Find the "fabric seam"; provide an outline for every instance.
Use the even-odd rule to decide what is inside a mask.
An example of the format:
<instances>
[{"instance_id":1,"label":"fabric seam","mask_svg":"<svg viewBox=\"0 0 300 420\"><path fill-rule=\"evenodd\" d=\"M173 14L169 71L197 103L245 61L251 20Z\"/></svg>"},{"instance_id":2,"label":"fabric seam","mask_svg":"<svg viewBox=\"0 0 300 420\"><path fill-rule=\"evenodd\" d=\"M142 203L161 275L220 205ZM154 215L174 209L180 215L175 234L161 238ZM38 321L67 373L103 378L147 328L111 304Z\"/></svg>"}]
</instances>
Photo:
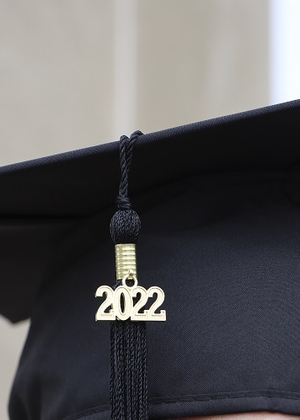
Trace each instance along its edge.
<instances>
[{"instance_id":1,"label":"fabric seam","mask_svg":"<svg viewBox=\"0 0 300 420\"><path fill-rule=\"evenodd\" d=\"M229 394L214 394L194 396L194 395L167 397L161 398L159 397L150 399L149 404L157 405L162 404L172 404L180 402L193 402L208 401L217 400L255 398L275 398L291 400L300 400L300 393L296 393L292 394L278 391L271 391L269 392L265 390L264 393L257 393L248 392L236 394L233 393ZM108 412L109 410L106 405L104 406L100 406L82 411L63 418L62 420L78 420L83 419L89 415L104 412Z\"/></svg>"}]
</instances>

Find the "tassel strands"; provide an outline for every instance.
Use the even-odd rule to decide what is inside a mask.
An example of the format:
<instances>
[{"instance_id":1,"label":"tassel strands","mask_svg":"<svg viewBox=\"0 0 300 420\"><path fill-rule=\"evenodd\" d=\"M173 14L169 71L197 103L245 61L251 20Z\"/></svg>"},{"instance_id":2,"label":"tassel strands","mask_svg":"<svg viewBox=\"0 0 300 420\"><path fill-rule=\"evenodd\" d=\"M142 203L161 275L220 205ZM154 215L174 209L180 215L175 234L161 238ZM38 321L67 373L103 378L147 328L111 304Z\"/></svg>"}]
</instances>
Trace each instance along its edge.
<instances>
[{"instance_id":1,"label":"tassel strands","mask_svg":"<svg viewBox=\"0 0 300 420\"><path fill-rule=\"evenodd\" d=\"M111 322L111 390L111 420L148 420L147 405L148 394L147 381L147 354L146 331L146 322L136 322L129 320L124 321L115 321Z\"/></svg>"},{"instance_id":2,"label":"tassel strands","mask_svg":"<svg viewBox=\"0 0 300 420\"><path fill-rule=\"evenodd\" d=\"M111 359L110 376L111 420L148 420L147 353L146 325L145 321L133 321L129 319L123 321L117 320L111 322L111 341L110 355ZM123 135L120 140L120 155L121 177L119 189L119 194L117 198L118 211L113 215L110 225L110 230L112 239L115 245L122 244L133 244L137 241L139 232L141 228L141 223L138 215L131 207L131 203L128 197L128 177L134 145L137 139L142 133L137 131L129 138ZM115 290L121 285L121 279L117 278Z\"/></svg>"}]
</instances>

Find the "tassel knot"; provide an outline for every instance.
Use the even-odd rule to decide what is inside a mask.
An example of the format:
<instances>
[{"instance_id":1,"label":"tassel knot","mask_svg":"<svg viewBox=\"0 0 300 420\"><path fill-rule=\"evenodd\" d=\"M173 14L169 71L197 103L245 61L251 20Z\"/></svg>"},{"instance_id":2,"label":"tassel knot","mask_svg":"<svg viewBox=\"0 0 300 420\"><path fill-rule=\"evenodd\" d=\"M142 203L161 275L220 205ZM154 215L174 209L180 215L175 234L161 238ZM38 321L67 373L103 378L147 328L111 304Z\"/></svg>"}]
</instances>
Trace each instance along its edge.
<instances>
[{"instance_id":1,"label":"tassel knot","mask_svg":"<svg viewBox=\"0 0 300 420\"><path fill-rule=\"evenodd\" d=\"M127 243L134 243L137 241L138 237L141 227L141 223L140 219L138 215L135 211L131 209L132 210L120 210L115 213L112 218L110 224L110 231L111 237L114 243L114 244Z\"/></svg>"}]
</instances>

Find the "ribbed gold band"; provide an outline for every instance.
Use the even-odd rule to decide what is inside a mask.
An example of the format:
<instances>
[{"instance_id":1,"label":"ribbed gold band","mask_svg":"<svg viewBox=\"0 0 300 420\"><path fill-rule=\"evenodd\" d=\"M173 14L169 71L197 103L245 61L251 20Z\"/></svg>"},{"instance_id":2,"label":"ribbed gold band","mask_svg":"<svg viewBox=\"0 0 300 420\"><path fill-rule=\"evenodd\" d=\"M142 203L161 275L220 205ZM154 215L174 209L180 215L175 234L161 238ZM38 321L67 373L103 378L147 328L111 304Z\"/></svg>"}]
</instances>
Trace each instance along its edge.
<instances>
[{"instance_id":1,"label":"ribbed gold band","mask_svg":"<svg viewBox=\"0 0 300 420\"><path fill-rule=\"evenodd\" d=\"M116 279L119 280L123 279L129 272L131 270L133 276L137 277L136 260L136 248L135 244L116 244L115 247L116 274Z\"/></svg>"}]
</instances>

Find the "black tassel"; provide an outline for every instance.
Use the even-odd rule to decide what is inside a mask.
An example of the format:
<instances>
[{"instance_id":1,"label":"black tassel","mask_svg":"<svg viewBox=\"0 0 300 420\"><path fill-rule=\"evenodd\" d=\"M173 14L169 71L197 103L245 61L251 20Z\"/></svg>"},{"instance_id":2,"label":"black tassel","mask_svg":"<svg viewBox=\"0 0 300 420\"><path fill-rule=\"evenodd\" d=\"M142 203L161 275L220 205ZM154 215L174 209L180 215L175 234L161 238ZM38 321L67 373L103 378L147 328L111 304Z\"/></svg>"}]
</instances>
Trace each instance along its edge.
<instances>
[{"instance_id":1,"label":"black tassel","mask_svg":"<svg viewBox=\"0 0 300 420\"><path fill-rule=\"evenodd\" d=\"M128 320L124 321L116 320L111 323L111 342L110 355L111 359L110 376L111 420L148 420L148 395L147 372L147 352L146 323ZM128 195L128 176L132 155L134 145L137 139L142 133L137 131L129 138L123 135L120 140L120 154L121 178L117 203L119 209L114 215L111 221L110 227L111 237L115 244L136 243L141 226L140 218L135 211L131 209L131 205ZM114 287L119 287L121 278L119 279Z\"/></svg>"}]
</instances>

